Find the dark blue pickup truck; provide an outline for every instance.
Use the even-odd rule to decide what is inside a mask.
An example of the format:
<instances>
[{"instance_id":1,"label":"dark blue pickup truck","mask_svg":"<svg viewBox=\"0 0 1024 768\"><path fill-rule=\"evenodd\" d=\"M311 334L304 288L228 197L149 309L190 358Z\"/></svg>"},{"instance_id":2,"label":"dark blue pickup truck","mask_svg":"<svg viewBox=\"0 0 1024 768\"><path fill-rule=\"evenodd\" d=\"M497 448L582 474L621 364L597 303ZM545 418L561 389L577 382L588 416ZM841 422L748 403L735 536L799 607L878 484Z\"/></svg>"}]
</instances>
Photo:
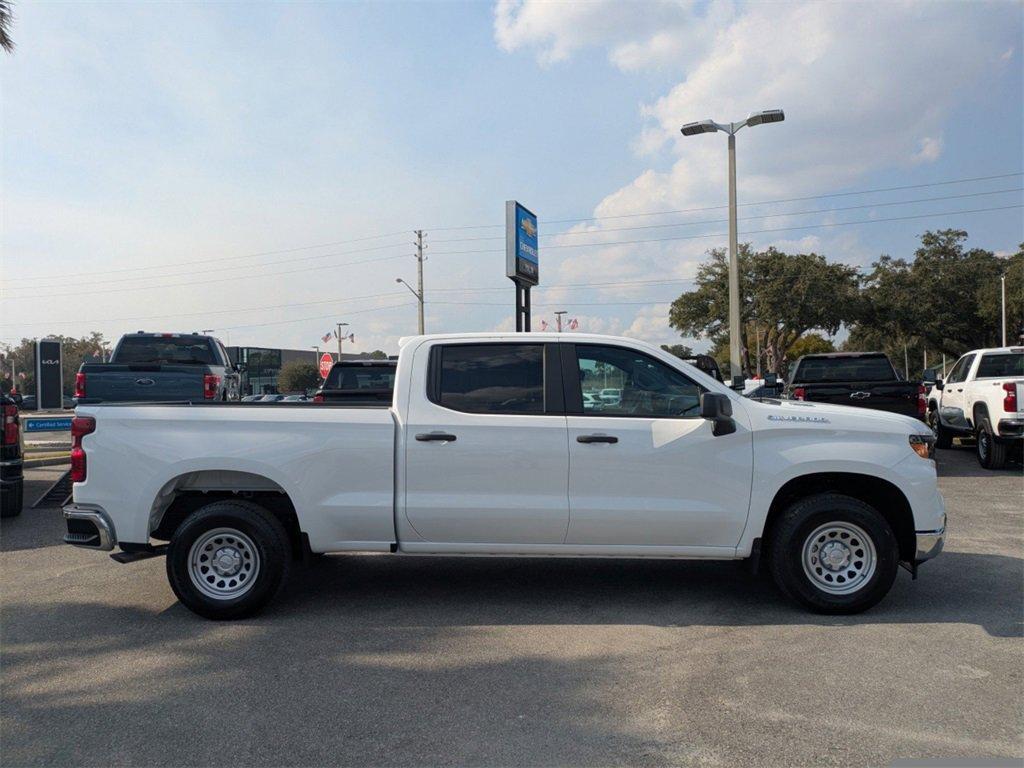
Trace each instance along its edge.
<instances>
[{"instance_id":1,"label":"dark blue pickup truck","mask_svg":"<svg viewBox=\"0 0 1024 768\"><path fill-rule=\"evenodd\" d=\"M222 343L214 337L196 334L156 333L139 332L123 336L117 345L109 363L83 363L76 376L75 398L78 405L106 402L159 401L166 402L239 400L241 371L232 365Z\"/></svg>"}]
</instances>

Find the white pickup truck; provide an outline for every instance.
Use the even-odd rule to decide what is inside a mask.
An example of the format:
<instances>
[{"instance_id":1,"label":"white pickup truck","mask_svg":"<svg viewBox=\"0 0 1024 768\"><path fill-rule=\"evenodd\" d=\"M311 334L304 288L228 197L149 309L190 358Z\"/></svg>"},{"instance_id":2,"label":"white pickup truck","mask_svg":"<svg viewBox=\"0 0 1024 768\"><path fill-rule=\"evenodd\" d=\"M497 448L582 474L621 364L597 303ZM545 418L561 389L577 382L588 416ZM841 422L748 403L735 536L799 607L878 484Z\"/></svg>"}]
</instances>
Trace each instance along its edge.
<instances>
[{"instance_id":1,"label":"white pickup truck","mask_svg":"<svg viewBox=\"0 0 1024 768\"><path fill-rule=\"evenodd\" d=\"M666 352L635 340L579 334L530 333L423 336L402 340L391 407L277 403L252 407L242 403L116 404L78 407L74 421L73 503L66 507L67 543L110 551L121 563L166 552L167 578L181 602L203 616L220 619L251 615L277 594L293 561L311 553L388 552L398 555L577 556L763 560L783 592L812 610L829 613L859 612L877 603L891 587L900 563L912 571L942 550L946 519L931 453L934 439L923 423L910 417L861 409L776 400L750 401ZM621 391L616 403L586 395L609 389Z\"/></svg>"},{"instance_id":2,"label":"white pickup truck","mask_svg":"<svg viewBox=\"0 0 1024 768\"><path fill-rule=\"evenodd\" d=\"M937 438L937 448L950 448L954 436L975 437L978 461L986 469L1002 469L1012 449L1020 450L1024 431L1024 347L1003 347L973 350L963 355L952 368L945 380L937 379L929 395L928 418Z\"/></svg>"}]
</instances>

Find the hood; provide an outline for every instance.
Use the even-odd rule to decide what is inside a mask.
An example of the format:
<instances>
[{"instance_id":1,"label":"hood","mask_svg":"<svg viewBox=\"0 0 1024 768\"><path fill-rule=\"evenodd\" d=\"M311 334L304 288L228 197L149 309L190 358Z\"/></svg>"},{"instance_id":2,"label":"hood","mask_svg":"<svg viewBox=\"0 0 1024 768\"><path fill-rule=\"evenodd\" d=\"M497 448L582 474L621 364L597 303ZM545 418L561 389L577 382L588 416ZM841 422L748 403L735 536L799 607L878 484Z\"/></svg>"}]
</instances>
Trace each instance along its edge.
<instances>
[{"instance_id":1,"label":"hood","mask_svg":"<svg viewBox=\"0 0 1024 768\"><path fill-rule=\"evenodd\" d=\"M745 405L753 420L761 427L766 425L819 426L835 429L870 430L904 434L922 434L929 431L927 425L918 419L900 414L858 407L832 404L788 400L761 402L748 399Z\"/></svg>"}]
</instances>

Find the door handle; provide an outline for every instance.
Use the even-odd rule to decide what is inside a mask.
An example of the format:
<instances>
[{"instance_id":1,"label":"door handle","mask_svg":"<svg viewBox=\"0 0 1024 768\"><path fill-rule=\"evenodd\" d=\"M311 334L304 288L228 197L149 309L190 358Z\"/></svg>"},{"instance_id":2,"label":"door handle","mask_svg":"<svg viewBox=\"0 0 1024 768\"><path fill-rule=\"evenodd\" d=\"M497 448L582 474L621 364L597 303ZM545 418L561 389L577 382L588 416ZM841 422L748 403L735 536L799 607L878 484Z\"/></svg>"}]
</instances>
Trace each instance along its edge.
<instances>
[{"instance_id":1,"label":"door handle","mask_svg":"<svg viewBox=\"0 0 1024 768\"><path fill-rule=\"evenodd\" d=\"M595 435L580 435L575 439L580 443L608 443L613 444L618 442L618 438L614 436L593 434Z\"/></svg>"},{"instance_id":2,"label":"door handle","mask_svg":"<svg viewBox=\"0 0 1024 768\"><path fill-rule=\"evenodd\" d=\"M415 439L422 442L435 441L452 442L457 439L455 435L441 432L433 432L429 433L420 433L415 435Z\"/></svg>"}]
</instances>

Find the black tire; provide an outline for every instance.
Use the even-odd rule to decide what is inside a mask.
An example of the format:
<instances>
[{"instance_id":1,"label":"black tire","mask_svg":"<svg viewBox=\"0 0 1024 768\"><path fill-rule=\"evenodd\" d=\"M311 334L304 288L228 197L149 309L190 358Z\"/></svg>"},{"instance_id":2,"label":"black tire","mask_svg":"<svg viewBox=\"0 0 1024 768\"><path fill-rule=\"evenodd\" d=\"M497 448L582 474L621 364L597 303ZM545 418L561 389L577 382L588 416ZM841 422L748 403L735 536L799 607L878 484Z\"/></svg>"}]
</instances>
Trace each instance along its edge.
<instances>
[{"instance_id":1,"label":"black tire","mask_svg":"<svg viewBox=\"0 0 1024 768\"><path fill-rule=\"evenodd\" d=\"M0 517L5 519L20 516L23 504L23 483L19 481L11 484L6 493L3 494L2 502L0 502Z\"/></svg>"},{"instance_id":2,"label":"black tire","mask_svg":"<svg viewBox=\"0 0 1024 768\"><path fill-rule=\"evenodd\" d=\"M988 417L981 417L976 432L976 454L980 465L985 469L996 470L1003 469L1006 464L1008 446L994 435Z\"/></svg>"},{"instance_id":3,"label":"black tire","mask_svg":"<svg viewBox=\"0 0 1024 768\"><path fill-rule=\"evenodd\" d=\"M941 449L948 449L952 447L953 436L952 432L942 425L939 416L937 407L928 411L928 423L932 430L936 438L936 448Z\"/></svg>"},{"instance_id":4,"label":"black tire","mask_svg":"<svg viewBox=\"0 0 1024 768\"><path fill-rule=\"evenodd\" d=\"M168 579L175 594L184 605L194 612L209 619L222 620L241 618L255 614L274 598L286 582L291 562L291 550L288 535L280 521L269 511L252 502L227 500L214 502L192 513L175 531L167 552L166 565ZM205 552L210 557L222 554L239 570L233 574L230 569L218 573L211 568L212 560L205 566L197 560L196 579L212 579L204 592L193 580L190 561L193 545L201 545L195 554L201 558ZM207 542L213 550L201 543L202 538L222 529L226 532ZM208 593L224 590L219 596ZM206 573L198 573L202 567L207 567Z\"/></svg>"},{"instance_id":5,"label":"black tire","mask_svg":"<svg viewBox=\"0 0 1024 768\"><path fill-rule=\"evenodd\" d=\"M871 506L855 498L835 493L824 493L799 500L784 511L774 527L769 546L769 567L776 584L786 596L815 612L827 614L854 614L867 610L879 602L889 591L896 577L899 558L898 544L893 530L881 514ZM804 550L811 536L833 524L848 533L845 539L839 534L832 538L825 536L820 540L825 544L847 548L844 554L852 558L847 571L837 572L828 567L817 567L818 579L832 578L833 583L819 586L804 568ZM846 580L859 582L859 586L843 594L836 594L827 590L851 589ZM864 552L869 552L873 545L873 568L869 570ZM859 537L865 533L869 541L861 542ZM849 577L850 573L857 573L856 579Z\"/></svg>"}]
</instances>

